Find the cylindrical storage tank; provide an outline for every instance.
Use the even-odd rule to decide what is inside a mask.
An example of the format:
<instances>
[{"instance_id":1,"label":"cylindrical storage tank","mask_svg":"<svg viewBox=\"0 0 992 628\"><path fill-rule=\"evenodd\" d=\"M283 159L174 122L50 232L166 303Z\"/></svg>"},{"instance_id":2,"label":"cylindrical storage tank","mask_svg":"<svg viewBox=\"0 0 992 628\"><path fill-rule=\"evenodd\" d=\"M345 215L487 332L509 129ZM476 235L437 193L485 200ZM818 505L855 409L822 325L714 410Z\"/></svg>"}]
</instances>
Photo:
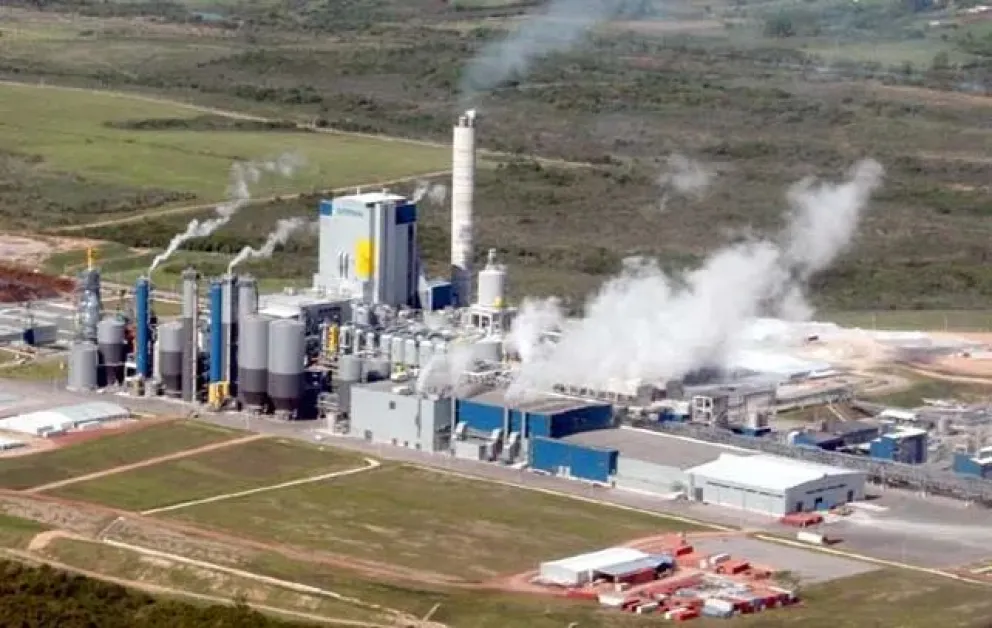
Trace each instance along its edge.
<instances>
[{"instance_id":1,"label":"cylindrical storage tank","mask_svg":"<svg viewBox=\"0 0 992 628\"><path fill-rule=\"evenodd\" d=\"M221 381L231 382L235 379L237 372L235 347L237 342L238 300L238 289L235 277L227 274L221 281L222 295L221 324L222 335L221 374Z\"/></svg>"},{"instance_id":2,"label":"cylindrical storage tank","mask_svg":"<svg viewBox=\"0 0 992 628\"><path fill-rule=\"evenodd\" d=\"M125 342L125 325L122 320L115 318L101 320L97 328L97 340L99 356L99 362L103 371L102 384L108 386L121 385L124 380L124 367L126 347Z\"/></svg>"},{"instance_id":3,"label":"cylindrical storage tank","mask_svg":"<svg viewBox=\"0 0 992 628\"><path fill-rule=\"evenodd\" d=\"M378 349L378 345L376 341L376 335L374 331L370 331L365 334L365 347L366 351L375 353Z\"/></svg>"},{"instance_id":4,"label":"cylindrical storage tank","mask_svg":"<svg viewBox=\"0 0 992 628\"><path fill-rule=\"evenodd\" d=\"M244 405L254 409L267 405L269 339L270 319L256 315L250 315L241 321L240 353L237 396Z\"/></svg>"},{"instance_id":5,"label":"cylindrical storage tank","mask_svg":"<svg viewBox=\"0 0 992 628\"><path fill-rule=\"evenodd\" d=\"M361 381L363 365L363 360L357 356L351 355L346 355L339 358L338 363L337 380L343 382L356 382Z\"/></svg>"},{"instance_id":6,"label":"cylindrical storage tank","mask_svg":"<svg viewBox=\"0 0 992 628\"><path fill-rule=\"evenodd\" d=\"M94 390L97 386L98 360L98 346L88 342L73 343L70 349L68 369L68 378L67 387L72 390Z\"/></svg>"},{"instance_id":7,"label":"cylindrical storage tank","mask_svg":"<svg viewBox=\"0 0 992 628\"><path fill-rule=\"evenodd\" d=\"M303 364L305 356L305 345L304 326L301 322L292 320L279 320L271 323L269 329L268 394L274 409L277 413L294 416L299 406L302 383Z\"/></svg>"},{"instance_id":8,"label":"cylindrical storage tank","mask_svg":"<svg viewBox=\"0 0 992 628\"><path fill-rule=\"evenodd\" d=\"M152 378L157 381L161 381L161 349L160 342L156 339L152 344L151 352L152 370Z\"/></svg>"},{"instance_id":9,"label":"cylindrical storage tank","mask_svg":"<svg viewBox=\"0 0 992 628\"><path fill-rule=\"evenodd\" d=\"M239 320L258 313L258 291L256 279L249 275L243 275L238 278L238 294L237 301L239 313Z\"/></svg>"},{"instance_id":10,"label":"cylindrical storage tank","mask_svg":"<svg viewBox=\"0 0 992 628\"><path fill-rule=\"evenodd\" d=\"M410 367L416 367L419 363L419 351L417 339L410 338L405 341L404 352L404 363Z\"/></svg>"},{"instance_id":11,"label":"cylindrical storage tank","mask_svg":"<svg viewBox=\"0 0 992 628\"><path fill-rule=\"evenodd\" d=\"M183 324L179 322L169 322L159 326L158 330L159 338L161 366L161 377L165 392L171 396L179 396L182 392L184 329Z\"/></svg>"},{"instance_id":12,"label":"cylindrical storage tank","mask_svg":"<svg viewBox=\"0 0 992 628\"><path fill-rule=\"evenodd\" d=\"M428 339L424 339L419 342L419 355L418 359L420 368L426 368L430 363L434 355L434 346L432 341Z\"/></svg>"},{"instance_id":13,"label":"cylindrical storage tank","mask_svg":"<svg viewBox=\"0 0 992 628\"><path fill-rule=\"evenodd\" d=\"M391 362L395 365L401 365L405 363L404 355L405 351L405 339L399 335L392 338L392 345L390 353Z\"/></svg>"},{"instance_id":14,"label":"cylindrical storage tank","mask_svg":"<svg viewBox=\"0 0 992 628\"><path fill-rule=\"evenodd\" d=\"M364 347L365 334L363 330L359 328L355 327L352 333L352 350L354 353L358 353L362 351Z\"/></svg>"},{"instance_id":15,"label":"cylindrical storage tank","mask_svg":"<svg viewBox=\"0 0 992 628\"><path fill-rule=\"evenodd\" d=\"M500 362L502 359L502 341L495 339L486 338L476 343L473 348L474 355L478 360L482 360L488 362Z\"/></svg>"},{"instance_id":16,"label":"cylindrical storage tank","mask_svg":"<svg viewBox=\"0 0 992 628\"><path fill-rule=\"evenodd\" d=\"M339 353L345 354L351 352L353 347L353 327L349 325L341 325L339 331Z\"/></svg>"},{"instance_id":17,"label":"cylindrical storage tank","mask_svg":"<svg viewBox=\"0 0 992 628\"><path fill-rule=\"evenodd\" d=\"M371 323L371 317L369 309L363 306L355 307L353 311L353 322L356 326L363 327L368 327Z\"/></svg>"},{"instance_id":18,"label":"cylindrical storage tank","mask_svg":"<svg viewBox=\"0 0 992 628\"><path fill-rule=\"evenodd\" d=\"M387 360L391 361L392 355L392 346L393 336L390 334L382 334L379 338L379 356Z\"/></svg>"},{"instance_id":19,"label":"cylindrical storage tank","mask_svg":"<svg viewBox=\"0 0 992 628\"><path fill-rule=\"evenodd\" d=\"M507 273L504 267L497 265L488 266L478 273L478 303L484 307L501 308L505 306L506 281Z\"/></svg>"}]
</instances>

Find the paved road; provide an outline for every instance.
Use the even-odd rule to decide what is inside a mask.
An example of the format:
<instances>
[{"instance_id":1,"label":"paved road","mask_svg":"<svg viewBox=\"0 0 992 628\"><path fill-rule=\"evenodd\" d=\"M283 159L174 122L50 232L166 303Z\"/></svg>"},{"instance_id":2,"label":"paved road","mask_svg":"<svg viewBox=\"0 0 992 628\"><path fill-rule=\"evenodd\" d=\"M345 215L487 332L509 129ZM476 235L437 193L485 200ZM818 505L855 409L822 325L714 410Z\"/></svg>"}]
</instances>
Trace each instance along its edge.
<instances>
[{"instance_id":1,"label":"paved road","mask_svg":"<svg viewBox=\"0 0 992 628\"><path fill-rule=\"evenodd\" d=\"M311 422L283 422L240 414L213 414L200 412L199 418L216 424L282 437L322 443L371 455L378 458L427 466L471 477L607 503L620 507L684 518L688 520L794 537L796 529L783 526L763 516L694 502L664 500L656 496L590 485L495 464L465 460L404 448L373 444L351 438L326 435L324 423ZM988 510L930 497L924 499L911 493L888 489L876 503L884 505L872 521L839 521L834 529L843 542L840 548L884 560L927 567L945 567L974 563L992 556L992 514ZM77 395L60 389L56 383L10 382L0 381L0 391L21 395L44 394L51 404L71 403L94 397L116 402L138 413L188 415L188 407L172 400L135 398L123 395L110 396L106 394ZM964 534L934 536L934 528L940 522L961 522L952 528ZM913 521L927 521L926 525L912 525Z\"/></svg>"}]
</instances>

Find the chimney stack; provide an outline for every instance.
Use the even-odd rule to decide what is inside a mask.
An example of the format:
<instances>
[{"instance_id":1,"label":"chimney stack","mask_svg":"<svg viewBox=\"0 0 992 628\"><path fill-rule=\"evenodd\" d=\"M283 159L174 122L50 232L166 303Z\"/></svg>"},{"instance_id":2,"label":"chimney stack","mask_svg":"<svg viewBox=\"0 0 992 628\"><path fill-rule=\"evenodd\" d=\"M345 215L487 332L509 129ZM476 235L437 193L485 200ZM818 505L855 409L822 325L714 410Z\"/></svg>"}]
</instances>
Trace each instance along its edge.
<instances>
[{"instance_id":1,"label":"chimney stack","mask_svg":"<svg viewBox=\"0 0 992 628\"><path fill-rule=\"evenodd\" d=\"M471 110L460 116L453 130L452 178L451 193L451 271L456 305L464 307L472 302L473 218L475 163L475 111Z\"/></svg>"}]
</instances>

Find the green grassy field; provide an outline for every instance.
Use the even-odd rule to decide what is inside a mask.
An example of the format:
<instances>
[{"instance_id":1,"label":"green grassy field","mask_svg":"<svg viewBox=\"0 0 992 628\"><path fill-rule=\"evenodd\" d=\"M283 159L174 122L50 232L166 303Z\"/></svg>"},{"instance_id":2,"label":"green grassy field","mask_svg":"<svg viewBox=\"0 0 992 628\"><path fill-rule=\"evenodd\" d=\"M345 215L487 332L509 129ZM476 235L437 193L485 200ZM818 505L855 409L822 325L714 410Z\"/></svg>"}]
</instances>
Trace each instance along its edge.
<instances>
[{"instance_id":1,"label":"green grassy field","mask_svg":"<svg viewBox=\"0 0 992 628\"><path fill-rule=\"evenodd\" d=\"M189 508L167 515L260 538L266 538L376 560L469 578L481 579L533 567L538 561L602 547L619 541L693 527L667 519L499 485L490 484L408 466L385 466L380 469L330 481Z\"/></svg>"},{"instance_id":2,"label":"green grassy field","mask_svg":"<svg viewBox=\"0 0 992 628\"><path fill-rule=\"evenodd\" d=\"M816 316L817 320L834 322L845 327L855 327L865 329L894 330L939 330L973 332L985 332L992 331L992 311L988 310L879 310L875 311L847 311L825 312Z\"/></svg>"},{"instance_id":3,"label":"green grassy field","mask_svg":"<svg viewBox=\"0 0 992 628\"><path fill-rule=\"evenodd\" d=\"M25 546L35 535L46 530L46 527L34 521L4 514L0 514L0 547L11 548L20 548Z\"/></svg>"},{"instance_id":4,"label":"green grassy field","mask_svg":"<svg viewBox=\"0 0 992 628\"><path fill-rule=\"evenodd\" d=\"M56 357L29 361L21 364L10 364L0 367L0 378L5 379L36 381L47 381L60 382L67 377L65 357Z\"/></svg>"},{"instance_id":5,"label":"green grassy field","mask_svg":"<svg viewBox=\"0 0 992 628\"><path fill-rule=\"evenodd\" d=\"M139 427L127 432L89 441L48 452L0 460L0 486L15 489L24 489L136 462L151 458L230 439L240 435L237 431L204 423L182 421Z\"/></svg>"},{"instance_id":6,"label":"green grassy field","mask_svg":"<svg viewBox=\"0 0 992 628\"><path fill-rule=\"evenodd\" d=\"M288 481L363 466L362 457L340 450L333 450L295 442L265 439L159 464L86 482L69 485L52 492L58 496L103 504L125 509L144 510Z\"/></svg>"},{"instance_id":7,"label":"green grassy field","mask_svg":"<svg viewBox=\"0 0 992 628\"><path fill-rule=\"evenodd\" d=\"M204 200L222 199L229 181L231 164L239 160L272 160L285 153L298 154L307 161L294 178L268 177L253 190L258 196L372 183L446 168L448 151L404 142L390 142L344 135L273 131L269 132L190 130L136 130L110 126L145 120L192 120L204 114L178 105L155 102L125 95L45 87L0 85L0 146L10 152L41 156L52 170L68 171L97 180L127 186L164 188L192 192ZM67 108L73 112L73 116L64 115Z\"/></svg>"},{"instance_id":8,"label":"green grassy field","mask_svg":"<svg viewBox=\"0 0 992 628\"><path fill-rule=\"evenodd\" d=\"M922 405L924 399L955 399L968 402L988 401L992 396L992 386L987 386L923 377L902 369L895 371L901 376L913 383L910 387L900 391L881 395L866 397L872 401L908 408Z\"/></svg>"},{"instance_id":9,"label":"green grassy field","mask_svg":"<svg viewBox=\"0 0 992 628\"><path fill-rule=\"evenodd\" d=\"M345 602L318 595L301 594L272 584L199 567L170 562L166 559L146 557L129 550L116 548L94 542L58 539L45 548L44 554L60 562L103 574L190 592L226 598L241 596L248 602L349 620L387 621L380 613Z\"/></svg>"}]
</instances>

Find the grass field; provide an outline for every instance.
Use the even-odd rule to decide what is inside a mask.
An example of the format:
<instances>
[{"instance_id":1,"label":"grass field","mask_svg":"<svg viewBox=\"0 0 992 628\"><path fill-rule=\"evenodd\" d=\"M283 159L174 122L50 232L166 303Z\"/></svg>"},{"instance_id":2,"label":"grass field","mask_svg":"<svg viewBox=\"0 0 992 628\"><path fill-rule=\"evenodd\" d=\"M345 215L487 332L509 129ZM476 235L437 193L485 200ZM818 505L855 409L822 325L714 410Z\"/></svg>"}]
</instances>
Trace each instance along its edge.
<instances>
[{"instance_id":1,"label":"grass field","mask_svg":"<svg viewBox=\"0 0 992 628\"><path fill-rule=\"evenodd\" d=\"M237 431L203 423L181 421L140 427L121 434L116 434L48 452L0 460L0 486L15 489L24 489L141 461L147 459L230 439L239 435Z\"/></svg>"},{"instance_id":2,"label":"grass field","mask_svg":"<svg viewBox=\"0 0 992 628\"><path fill-rule=\"evenodd\" d=\"M58 496L104 504L125 509L144 510L288 481L363 466L362 457L340 450L335 450L294 442L266 439L230 447L63 487L53 492Z\"/></svg>"},{"instance_id":3,"label":"grass field","mask_svg":"<svg viewBox=\"0 0 992 628\"><path fill-rule=\"evenodd\" d=\"M65 369L66 363L65 357L55 357L29 361L22 364L13 364L0 367L0 378L7 379L35 381L47 381L60 382L68 376Z\"/></svg>"},{"instance_id":4,"label":"grass field","mask_svg":"<svg viewBox=\"0 0 992 628\"><path fill-rule=\"evenodd\" d=\"M988 310L878 310L876 311L851 311L825 312L816 316L817 320L833 322L846 327L853 327L865 329L894 330L935 330L981 332L992 331L992 311Z\"/></svg>"},{"instance_id":5,"label":"grass field","mask_svg":"<svg viewBox=\"0 0 992 628\"><path fill-rule=\"evenodd\" d=\"M592 549L641 536L692 527L666 519L500 485L490 484L408 466L387 466L380 469L328 482L302 486L176 511L176 517L260 538L268 538L319 549L330 548L339 553L469 578L483 578L533 567L538 561Z\"/></svg>"},{"instance_id":6,"label":"grass field","mask_svg":"<svg viewBox=\"0 0 992 628\"><path fill-rule=\"evenodd\" d=\"M923 377L910 371L900 369L895 372L910 381L912 385L908 388L900 391L877 396L867 397L873 401L907 408L922 405L924 399L955 399L967 402L987 401L992 398L992 386L987 386Z\"/></svg>"},{"instance_id":7,"label":"grass field","mask_svg":"<svg viewBox=\"0 0 992 628\"><path fill-rule=\"evenodd\" d=\"M0 514L0 547L13 548L19 548L23 547L37 534L47 529L46 527L34 521L29 520L4 514Z\"/></svg>"},{"instance_id":8,"label":"grass field","mask_svg":"<svg viewBox=\"0 0 992 628\"><path fill-rule=\"evenodd\" d=\"M343 619L369 621L384 620L380 614L348 603L317 595L302 594L271 584L262 583L256 580L200 567L171 562L166 559L145 556L129 550L112 547L99 543L66 539L58 539L44 549L45 555L66 564L103 574L175 589L225 598L242 597L249 602Z\"/></svg>"},{"instance_id":9,"label":"grass field","mask_svg":"<svg viewBox=\"0 0 992 628\"><path fill-rule=\"evenodd\" d=\"M223 199L233 162L241 160L270 160L287 153L299 155L307 161L294 178L267 177L253 192L259 196L370 183L446 168L448 159L447 151L403 142L390 142L350 136L297 132L220 130L136 130L120 127L126 123L151 120L191 121L205 114L187 108L121 95L46 87L0 85L0 147L14 153L40 156L51 170L72 172L94 180L121 185L192 192L205 201ZM63 115L67 108L72 110L73 116Z\"/></svg>"}]
</instances>

